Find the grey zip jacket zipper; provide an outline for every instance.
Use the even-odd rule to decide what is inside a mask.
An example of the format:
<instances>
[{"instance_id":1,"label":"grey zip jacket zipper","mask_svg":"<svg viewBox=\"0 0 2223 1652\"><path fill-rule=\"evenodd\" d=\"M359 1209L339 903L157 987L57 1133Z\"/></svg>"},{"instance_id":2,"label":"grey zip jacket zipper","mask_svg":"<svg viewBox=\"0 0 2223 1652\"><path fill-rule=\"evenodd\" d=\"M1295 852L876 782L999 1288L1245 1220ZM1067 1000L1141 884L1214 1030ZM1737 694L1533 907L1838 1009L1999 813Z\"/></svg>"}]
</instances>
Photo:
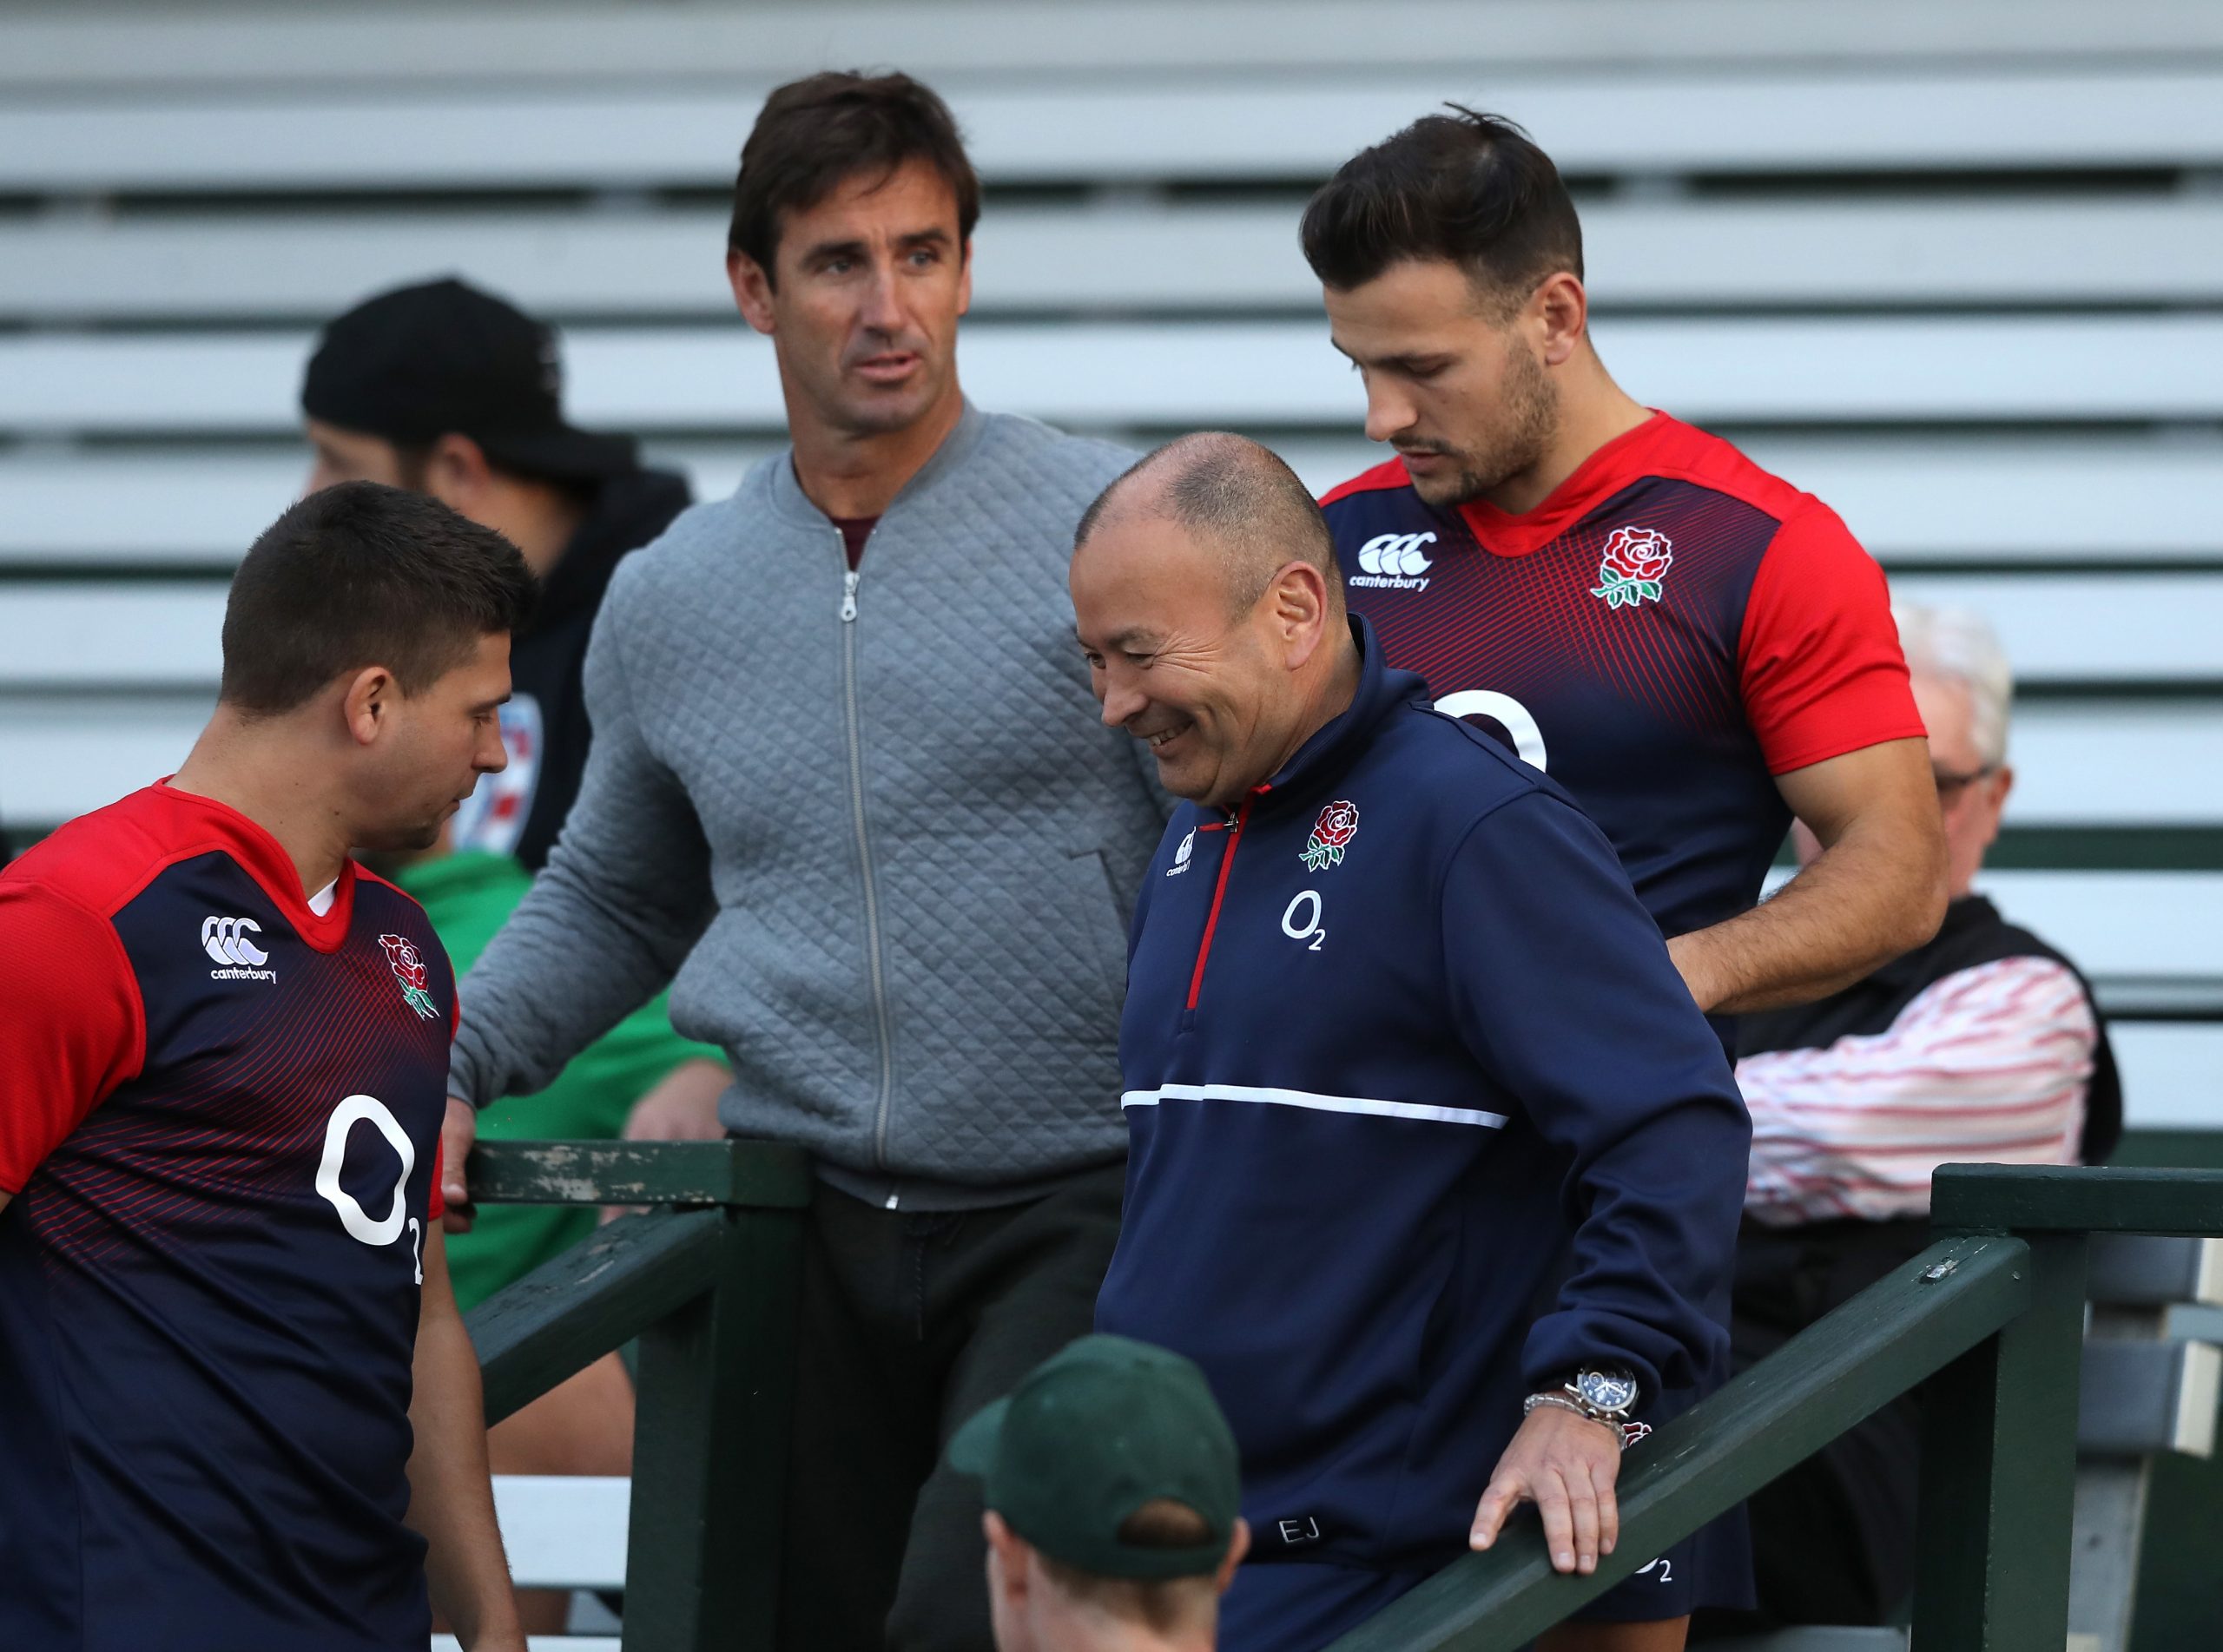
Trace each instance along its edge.
<instances>
[{"instance_id":1,"label":"grey zip jacket zipper","mask_svg":"<svg viewBox=\"0 0 2223 1652\"><path fill-rule=\"evenodd\" d=\"M894 1050L889 1017L884 955L871 850L858 700L855 625L858 616L862 568L847 569L847 541L837 528L835 546L844 561L843 593L839 615L843 627L843 683L854 825L860 863L872 998L879 1040L880 1071L874 1136L875 1171L887 1172L887 1136L893 1096ZM885 1201L891 1208L899 1202L899 1191L890 1188Z\"/></svg>"},{"instance_id":2,"label":"grey zip jacket zipper","mask_svg":"<svg viewBox=\"0 0 2223 1652\"><path fill-rule=\"evenodd\" d=\"M801 1142L834 1183L878 1202L931 1209L995 1201L1124 1153L1116 1050L1127 918L1164 819L1146 752L1099 721L1076 642L1064 574L1078 515L1130 457L1120 450L973 409L874 526L860 572L826 560L839 531L803 495L786 454L752 468L732 498L696 507L618 567L588 653L585 690L596 734L583 789L546 871L466 980L452 1074L456 1093L478 1102L543 1088L575 1052L670 979L675 1025L726 1050L736 1070L721 1115L736 1132Z\"/></svg>"}]
</instances>

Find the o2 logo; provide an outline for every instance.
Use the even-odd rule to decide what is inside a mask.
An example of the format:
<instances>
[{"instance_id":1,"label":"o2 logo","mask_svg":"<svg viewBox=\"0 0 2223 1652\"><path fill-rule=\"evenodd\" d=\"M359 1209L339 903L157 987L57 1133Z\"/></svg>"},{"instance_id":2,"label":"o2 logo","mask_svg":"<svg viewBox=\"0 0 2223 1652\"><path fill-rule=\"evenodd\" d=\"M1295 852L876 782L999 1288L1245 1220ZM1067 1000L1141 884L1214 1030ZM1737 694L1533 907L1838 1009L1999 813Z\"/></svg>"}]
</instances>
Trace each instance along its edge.
<instances>
[{"instance_id":1,"label":"o2 logo","mask_svg":"<svg viewBox=\"0 0 2223 1652\"><path fill-rule=\"evenodd\" d=\"M1468 690L1447 695L1435 703L1434 709L1454 719L1476 715L1491 718L1505 730L1520 760L1543 772L1547 767L1546 746L1539 726L1529 710L1513 696L1490 690Z\"/></svg>"},{"instance_id":2,"label":"o2 logo","mask_svg":"<svg viewBox=\"0 0 2223 1652\"><path fill-rule=\"evenodd\" d=\"M1286 908L1282 918L1283 934L1295 940L1309 943L1306 950L1317 952L1321 950L1327 932L1322 924L1323 901L1316 890L1308 888L1298 892Z\"/></svg>"},{"instance_id":3,"label":"o2 logo","mask_svg":"<svg viewBox=\"0 0 2223 1652\"><path fill-rule=\"evenodd\" d=\"M387 1107L373 1096L359 1094L347 1096L335 1108L328 1122L321 1160L314 1182L315 1191L334 1208L346 1233L363 1244L376 1247L390 1246L406 1228L411 1235L415 1283L422 1285L422 1227L418 1219L405 1214L405 1189L414 1164L414 1148L406 1131ZM341 1185L340 1174L353 1127L364 1122L373 1126L399 1155L399 1169L392 1187L389 1208L382 1216L374 1216Z\"/></svg>"}]
</instances>

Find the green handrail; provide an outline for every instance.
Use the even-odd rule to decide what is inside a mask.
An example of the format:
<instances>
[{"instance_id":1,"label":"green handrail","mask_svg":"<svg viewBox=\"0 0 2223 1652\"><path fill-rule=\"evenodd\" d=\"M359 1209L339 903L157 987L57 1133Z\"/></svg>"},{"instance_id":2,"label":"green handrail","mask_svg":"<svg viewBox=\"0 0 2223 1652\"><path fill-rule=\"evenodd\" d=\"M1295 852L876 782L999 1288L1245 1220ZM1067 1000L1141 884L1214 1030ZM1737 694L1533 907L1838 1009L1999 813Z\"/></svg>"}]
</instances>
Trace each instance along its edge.
<instances>
[{"instance_id":1,"label":"green handrail","mask_svg":"<svg viewBox=\"0 0 2223 1652\"><path fill-rule=\"evenodd\" d=\"M1515 1525L1487 1556L1466 1556L1340 1642L1334 1652L1511 1652L1900 1394L1927 1380L1915 1625L1917 1643L1962 1652L2018 1652L2063 1643L2087 1233L2223 1233L2223 1172L1947 1167L1937 1173L1932 1206L1939 1241L1654 1435L1620 1482L1621 1543L1589 1578L1552 1572L1534 1519ZM811 1179L802 1155L772 1143L487 1143L471 1162L474 1197L488 1201L654 1206L621 1219L474 1310L469 1322L482 1356L490 1419L498 1418L637 1336L641 1353L624 1645L631 1652L769 1648L773 1637L803 1210Z\"/></svg>"},{"instance_id":2,"label":"green handrail","mask_svg":"<svg viewBox=\"0 0 2223 1652\"><path fill-rule=\"evenodd\" d=\"M1933 1222L1940 1241L1658 1432L1631 1461L1619 1489L1623 1530L1619 1549L1588 1578L1553 1573L1534 1518L1510 1530L1487 1555L1463 1557L1334 1645L1337 1652L1511 1652L1884 1405L1926 1379L1914 1644L1962 1652L2022 1652L2065 1644L2078 1372L2083 1316L2085 1234L2093 1232L2223 1234L2223 1172L1945 1166L1934 1181Z\"/></svg>"},{"instance_id":3,"label":"green handrail","mask_svg":"<svg viewBox=\"0 0 2223 1652\"><path fill-rule=\"evenodd\" d=\"M478 1306L466 1320L480 1357L489 1421L498 1420L610 1352L638 1338L639 1362L623 1645L627 1652L753 1652L773 1646L803 1214L812 1187L807 1158L793 1148L759 1142L663 1143L485 1142L473 1153L468 1171L474 1200L491 1203L559 1203L655 1207L619 1219Z\"/></svg>"}]
</instances>

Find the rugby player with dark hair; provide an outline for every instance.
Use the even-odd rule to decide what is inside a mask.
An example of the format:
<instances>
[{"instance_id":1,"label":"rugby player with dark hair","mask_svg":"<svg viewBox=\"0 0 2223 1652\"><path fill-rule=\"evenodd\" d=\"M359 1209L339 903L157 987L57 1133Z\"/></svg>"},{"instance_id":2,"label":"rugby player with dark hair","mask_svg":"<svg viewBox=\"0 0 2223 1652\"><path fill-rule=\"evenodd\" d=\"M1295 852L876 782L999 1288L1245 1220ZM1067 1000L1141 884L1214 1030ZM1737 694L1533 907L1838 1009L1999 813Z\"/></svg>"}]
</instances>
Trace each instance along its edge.
<instances>
[{"instance_id":1,"label":"rugby player with dark hair","mask_svg":"<svg viewBox=\"0 0 2223 1652\"><path fill-rule=\"evenodd\" d=\"M1376 626L1389 663L1426 677L1441 710L1479 720L1567 788L1614 843L1700 1006L1718 1017L1822 997L1934 935L1945 907L1945 859L1935 788L1880 570L1827 505L1758 467L1730 444L1632 399L1608 374L1589 336L1580 220L1552 161L1511 122L1456 107L1424 119L1349 161L1306 208L1302 247L1323 289L1334 342L1365 379L1369 435L1397 454L1324 497L1355 609ZM1793 816L1811 826L1824 852L1765 906L1755 902Z\"/></svg>"},{"instance_id":2,"label":"rugby player with dark hair","mask_svg":"<svg viewBox=\"0 0 2223 1652\"><path fill-rule=\"evenodd\" d=\"M448 1283L438 1157L456 992L445 955L416 903L352 860L353 850L423 850L482 775L500 769L510 636L530 610L534 582L514 547L427 497L353 482L297 503L255 542L236 573L225 616L220 705L178 773L67 825L0 876L0 1645L51 1652L223 1652L313 1646L320 1652L423 1652L434 1603L471 1649L522 1649L491 1497L478 1364Z\"/></svg>"}]
</instances>

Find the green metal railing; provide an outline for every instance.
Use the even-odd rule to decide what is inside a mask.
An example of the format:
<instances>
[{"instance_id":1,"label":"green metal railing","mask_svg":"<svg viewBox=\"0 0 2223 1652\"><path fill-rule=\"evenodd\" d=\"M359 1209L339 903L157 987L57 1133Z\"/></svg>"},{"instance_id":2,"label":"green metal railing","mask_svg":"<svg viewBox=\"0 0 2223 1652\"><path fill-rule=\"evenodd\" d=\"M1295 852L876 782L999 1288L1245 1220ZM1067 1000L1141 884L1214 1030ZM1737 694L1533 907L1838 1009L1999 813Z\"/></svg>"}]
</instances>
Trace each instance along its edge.
<instances>
[{"instance_id":1,"label":"green metal railing","mask_svg":"<svg viewBox=\"0 0 2223 1652\"><path fill-rule=\"evenodd\" d=\"M2223 1233L2223 1172L1948 1166L1937 1174L1932 1209L1938 1242L1661 1430L1626 1462L1618 1550L1586 1578L1553 1572L1534 1518L1517 1521L1489 1554L1464 1557L1336 1644L1331 1652L1511 1652L1899 1395L1926 1382L1914 1644L1957 1652L2027 1652L2065 1644L2087 1234ZM772 1644L793 1371L794 1324L808 1168L801 1154L766 1143L496 1143L482 1144L471 1166L474 1196L483 1201L646 1205L481 1306L469 1319L485 1371L488 1419L498 1420L615 1347L639 1338L638 1405L624 1635L626 1652L751 1652Z\"/></svg>"},{"instance_id":2,"label":"green metal railing","mask_svg":"<svg viewBox=\"0 0 2223 1652\"><path fill-rule=\"evenodd\" d=\"M650 1206L617 1221L476 1308L467 1320L481 1360L488 1422L497 1422L610 1352L638 1339L637 1403L623 1646L630 1652L756 1652L773 1644L804 1209L812 1178L802 1154L772 1143L485 1142L472 1156L472 1197L480 1202Z\"/></svg>"},{"instance_id":3,"label":"green metal railing","mask_svg":"<svg viewBox=\"0 0 2223 1652\"><path fill-rule=\"evenodd\" d=\"M1887 1403L1925 1381L1913 1646L1958 1652L2036 1652L2066 1644L2079 1367L2083 1325L2086 1236L2095 1232L2202 1235L2223 1233L2223 1172L1947 1166L1936 1177L1932 1217L1939 1241L1659 1432L1630 1462L1619 1487L1622 1531L1616 1552L1586 1578L1552 1572L1537 1522L1527 1518L1486 1555L1465 1556L1335 1645L1331 1652L1512 1652Z\"/></svg>"}]
</instances>

